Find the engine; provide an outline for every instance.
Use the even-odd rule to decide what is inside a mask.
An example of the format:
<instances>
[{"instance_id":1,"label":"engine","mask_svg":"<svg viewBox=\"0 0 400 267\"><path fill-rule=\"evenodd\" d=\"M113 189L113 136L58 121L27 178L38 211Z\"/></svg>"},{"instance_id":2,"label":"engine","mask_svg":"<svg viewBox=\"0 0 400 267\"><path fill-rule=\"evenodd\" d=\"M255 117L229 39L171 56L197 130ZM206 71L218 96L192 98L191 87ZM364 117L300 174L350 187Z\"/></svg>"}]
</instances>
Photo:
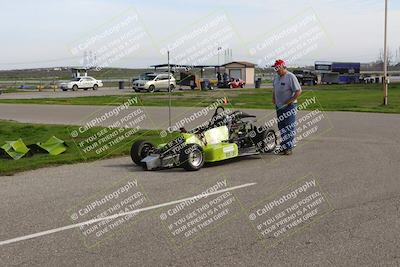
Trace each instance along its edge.
<instances>
[{"instance_id":1,"label":"engine","mask_svg":"<svg viewBox=\"0 0 400 267\"><path fill-rule=\"evenodd\" d=\"M254 145L250 137L250 133L254 130L251 122L242 120L243 119L236 119L238 120L233 120L229 126L230 134L230 141L235 143L237 144L239 149L252 147Z\"/></svg>"}]
</instances>

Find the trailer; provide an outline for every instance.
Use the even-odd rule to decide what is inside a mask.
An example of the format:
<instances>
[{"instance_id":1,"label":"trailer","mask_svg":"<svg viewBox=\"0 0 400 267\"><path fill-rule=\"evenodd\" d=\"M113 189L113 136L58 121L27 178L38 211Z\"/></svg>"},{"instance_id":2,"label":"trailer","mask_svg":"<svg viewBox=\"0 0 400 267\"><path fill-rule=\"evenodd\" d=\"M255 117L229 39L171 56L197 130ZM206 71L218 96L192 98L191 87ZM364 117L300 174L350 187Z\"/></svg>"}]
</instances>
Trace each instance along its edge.
<instances>
[{"instance_id":1,"label":"trailer","mask_svg":"<svg viewBox=\"0 0 400 267\"><path fill-rule=\"evenodd\" d=\"M319 73L321 77L321 83L330 84L345 84L360 83L360 75L361 63L345 62L332 62L316 61L315 64L315 71Z\"/></svg>"}]
</instances>

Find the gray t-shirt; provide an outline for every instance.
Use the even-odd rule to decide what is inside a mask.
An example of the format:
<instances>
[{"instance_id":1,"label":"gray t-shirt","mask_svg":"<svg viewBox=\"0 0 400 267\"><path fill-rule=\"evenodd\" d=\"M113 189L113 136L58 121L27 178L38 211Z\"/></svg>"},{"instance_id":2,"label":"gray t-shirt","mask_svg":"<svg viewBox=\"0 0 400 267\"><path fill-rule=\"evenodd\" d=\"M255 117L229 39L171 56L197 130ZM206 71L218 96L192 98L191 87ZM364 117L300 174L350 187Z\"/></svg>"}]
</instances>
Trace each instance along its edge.
<instances>
[{"instance_id":1,"label":"gray t-shirt","mask_svg":"<svg viewBox=\"0 0 400 267\"><path fill-rule=\"evenodd\" d=\"M296 76L292 73L290 72L286 72L288 73L281 77L278 75L276 75L273 81L273 90L274 90L276 106L280 108L284 106L286 101L288 101L293 96L295 92L300 90L301 92L301 87ZM296 103L297 101L293 102Z\"/></svg>"}]
</instances>

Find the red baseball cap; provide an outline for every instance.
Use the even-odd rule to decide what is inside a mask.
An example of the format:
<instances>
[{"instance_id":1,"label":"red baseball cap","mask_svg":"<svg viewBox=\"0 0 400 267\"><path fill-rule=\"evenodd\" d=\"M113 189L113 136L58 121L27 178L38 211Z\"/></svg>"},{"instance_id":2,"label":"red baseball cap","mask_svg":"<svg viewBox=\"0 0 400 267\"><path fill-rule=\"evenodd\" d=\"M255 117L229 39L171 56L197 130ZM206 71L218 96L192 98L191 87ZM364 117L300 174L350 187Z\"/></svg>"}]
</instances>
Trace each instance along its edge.
<instances>
[{"instance_id":1,"label":"red baseball cap","mask_svg":"<svg viewBox=\"0 0 400 267\"><path fill-rule=\"evenodd\" d=\"M286 65L284 61L280 59L276 60L274 65L271 66L273 67L285 66Z\"/></svg>"}]
</instances>

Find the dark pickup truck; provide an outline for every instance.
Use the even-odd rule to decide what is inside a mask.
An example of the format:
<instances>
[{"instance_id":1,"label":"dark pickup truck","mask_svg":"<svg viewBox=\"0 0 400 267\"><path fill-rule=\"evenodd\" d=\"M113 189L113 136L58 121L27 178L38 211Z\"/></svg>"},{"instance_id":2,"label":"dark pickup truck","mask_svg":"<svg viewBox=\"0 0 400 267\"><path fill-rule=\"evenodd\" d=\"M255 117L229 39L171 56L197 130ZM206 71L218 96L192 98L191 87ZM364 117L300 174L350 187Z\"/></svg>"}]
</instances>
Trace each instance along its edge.
<instances>
[{"instance_id":1,"label":"dark pickup truck","mask_svg":"<svg viewBox=\"0 0 400 267\"><path fill-rule=\"evenodd\" d=\"M293 73L297 78L299 82L301 85L310 84L315 85L318 83L318 79L317 75L313 72L309 70L294 70Z\"/></svg>"}]
</instances>

